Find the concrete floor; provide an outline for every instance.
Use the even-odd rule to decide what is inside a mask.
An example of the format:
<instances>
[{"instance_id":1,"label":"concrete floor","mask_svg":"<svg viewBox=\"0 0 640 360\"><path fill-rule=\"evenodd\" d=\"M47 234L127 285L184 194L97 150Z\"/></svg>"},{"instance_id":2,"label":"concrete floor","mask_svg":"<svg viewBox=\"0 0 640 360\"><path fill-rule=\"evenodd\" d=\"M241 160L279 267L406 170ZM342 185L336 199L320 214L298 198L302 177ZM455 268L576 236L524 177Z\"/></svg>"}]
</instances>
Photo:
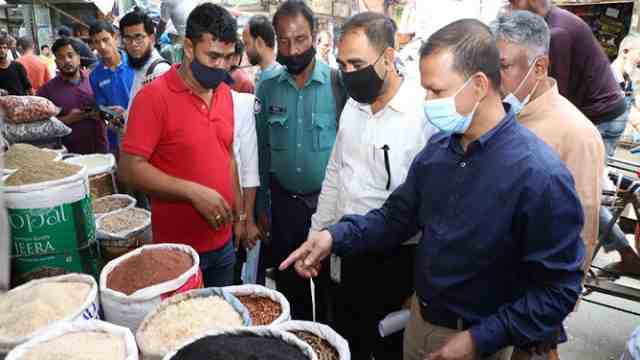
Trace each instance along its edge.
<instances>
[{"instance_id":1,"label":"concrete floor","mask_svg":"<svg viewBox=\"0 0 640 360\"><path fill-rule=\"evenodd\" d=\"M577 312L571 315L565 324L569 335L569 341L560 347L560 353L563 360L606 360L613 359L618 360L625 349L627 341L630 335L640 324L640 317L582 301ZM602 294L591 294L586 298L640 313L640 303L625 300ZM594 265L602 266L620 259L617 253L606 254L601 250L594 262ZM617 157L640 163L640 156L631 154L627 151L619 147L615 157ZM640 281L624 277L616 282L620 284L640 289ZM628 236L630 243L634 244L633 236Z\"/></svg>"},{"instance_id":2,"label":"concrete floor","mask_svg":"<svg viewBox=\"0 0 640 360\"><path fill-rule=\"evenodd\" d=\"M563 360L600 360L619 359L624 350L629 336L640 324L640 317L582 301L576 313L572 314L565 324L569 335L569 341L560 347L560 353ZM640 313L640 303L625 300L602 294L591 294L586 298ZM602 251L593 264L601 266L620 259L616 253L606 254ZM620 284L640 289L640 281L633 279L624 278L616 282Z\"/></svg>"}]
</instances>

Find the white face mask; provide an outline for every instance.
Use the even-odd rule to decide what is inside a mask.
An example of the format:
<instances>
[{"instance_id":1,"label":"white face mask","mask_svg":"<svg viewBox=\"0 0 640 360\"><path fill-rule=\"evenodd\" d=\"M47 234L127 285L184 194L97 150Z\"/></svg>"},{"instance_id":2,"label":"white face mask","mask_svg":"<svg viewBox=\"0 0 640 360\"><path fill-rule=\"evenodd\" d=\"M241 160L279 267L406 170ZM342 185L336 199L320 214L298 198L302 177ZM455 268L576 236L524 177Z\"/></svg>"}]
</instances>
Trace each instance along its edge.
<instances>
[{"instance_id":1,"label":"white face mask","mask_svg":"<svg viewBox=\"0 0 640 360\"><path fill-rule=\"evenodd\" d=\"M520 101L514 94L518 92L525 82L531 73L535 66L535 62L539 59L535 58L527 73L519 85L514 92L509 93L502 101L510 104L515 114L519 114L528 103L532 95L536 91L539 81L537 81L534 87L531 92L527 95L523 101Z\"/></svg>"}]
</instances>

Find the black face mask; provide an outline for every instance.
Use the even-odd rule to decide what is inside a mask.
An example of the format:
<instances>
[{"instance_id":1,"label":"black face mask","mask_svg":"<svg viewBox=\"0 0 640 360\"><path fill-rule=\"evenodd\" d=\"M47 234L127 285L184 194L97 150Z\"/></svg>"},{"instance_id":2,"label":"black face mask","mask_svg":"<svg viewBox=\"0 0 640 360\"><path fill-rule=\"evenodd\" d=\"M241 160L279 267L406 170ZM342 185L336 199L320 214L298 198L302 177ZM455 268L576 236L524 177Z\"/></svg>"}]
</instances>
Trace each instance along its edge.
<instances>
[{"instance_id":1,"label":"black face mask","mask_svg":"<svg viewBox=\"0 0 640 360\"><path fill-rule=\"evenodd\" d=\"M374 67L382 56L381 54L375 63L359 70L348 72L340 71L349 96L359 103L370 104L374 102L379 95L384 83L384 78L380 78Z\"/></svg>"},{"instance_id":2,"label":"black face mask","mask_svg":"<svg viewBox=\"0 0 640 360\"><path fill-rule=\"evenodd\" d=\"M195 57L191 64L191 70L194 77L201 86L206 89L216 89L222 81L228 84L233 84L233 80L227 70L218 68L212 68L201 64Z\"/></svg>"},{"instance_id":3,"label":"black face mask","mask_svg":"<svg viewBox=\"0 0 640 360\"><path fill-rule=\"evenodd\" d=\"M152 51L150 48L148 51L144 53L142 57L139 58L135 58L129 55L128 59L129 63L130 66L134 69L140 69L145 66L148 61L151 57Z\"/></svg>"},{"instance_id":4,"label":"black face mask","mask_svg":"<svg viewBox=\"0 0 640 360\"><path fill-rule=\"evenodd\" d=\"M288 72L293 75L298 75L304 71L314 58L316 54L316 49L312 46L307 50L303 53L298 55L292 56L285 56L279 53L277 57L277 62L286 67L287 71Z\"/></svg>"}]
</instances>

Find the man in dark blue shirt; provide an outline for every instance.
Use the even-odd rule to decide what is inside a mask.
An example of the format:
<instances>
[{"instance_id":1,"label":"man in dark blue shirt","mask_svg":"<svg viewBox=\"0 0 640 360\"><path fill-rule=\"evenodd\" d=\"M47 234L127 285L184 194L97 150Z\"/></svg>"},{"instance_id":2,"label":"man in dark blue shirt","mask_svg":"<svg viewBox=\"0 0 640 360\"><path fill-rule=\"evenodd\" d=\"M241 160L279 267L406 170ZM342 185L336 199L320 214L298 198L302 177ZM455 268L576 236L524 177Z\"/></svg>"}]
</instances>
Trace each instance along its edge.
<instances>
[{"instance_id":1,"label":"man in dark blue shirt","mask_svg":"<svg viewBox=\"0 0 640 360\"><path fill-rule=\"evenodd\" d=\"M434 360L509 359L512 344L528 349L556 337L563 320L573 309L581 291L582 265L585 250L580 235L583 224L583 213L571 175L554 151L519 123L509 107L502 104L499 90L501 81L499 53L488 27L476 20L462 20L453 23L433 34L421 50L421 78L428 95L424 105L426 118L440 130L414 160L405 183L392 194L381 209L373 210L365 216L348 216L325 231L310 234L309 239L280 266L284 268L294 264L301 276L316 276L320 270L320 261L333 251L341 256L386 250L397 246L421 230L423 234L416 256L416 292L409 323L405 331L405 360L429 359Z\"/></svg>"}]
</instances>

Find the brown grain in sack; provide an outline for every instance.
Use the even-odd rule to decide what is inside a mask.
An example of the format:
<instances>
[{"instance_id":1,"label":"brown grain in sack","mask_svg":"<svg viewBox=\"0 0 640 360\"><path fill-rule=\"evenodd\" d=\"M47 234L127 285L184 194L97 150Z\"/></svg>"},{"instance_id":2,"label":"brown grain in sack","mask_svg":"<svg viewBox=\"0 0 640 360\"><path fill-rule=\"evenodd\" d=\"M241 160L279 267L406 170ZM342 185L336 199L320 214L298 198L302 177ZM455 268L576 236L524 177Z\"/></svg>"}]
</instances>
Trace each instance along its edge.
<instances>
[{"instance_id":1,"label":"brown grain in sack","mask_svg":"<svg viewBox=\"0 0 640 360\"><path fill-rule=\"evenodd\" d=\"M107 287L113 290L121 292L127 295L131 295L138 290L177 278L193 266L193 260L191 256L184 252L180 251L160 249L156 250L147 250L136 256L131 257L114 269L109 275L107 279Z\"/></svg>"}]
</instances>

